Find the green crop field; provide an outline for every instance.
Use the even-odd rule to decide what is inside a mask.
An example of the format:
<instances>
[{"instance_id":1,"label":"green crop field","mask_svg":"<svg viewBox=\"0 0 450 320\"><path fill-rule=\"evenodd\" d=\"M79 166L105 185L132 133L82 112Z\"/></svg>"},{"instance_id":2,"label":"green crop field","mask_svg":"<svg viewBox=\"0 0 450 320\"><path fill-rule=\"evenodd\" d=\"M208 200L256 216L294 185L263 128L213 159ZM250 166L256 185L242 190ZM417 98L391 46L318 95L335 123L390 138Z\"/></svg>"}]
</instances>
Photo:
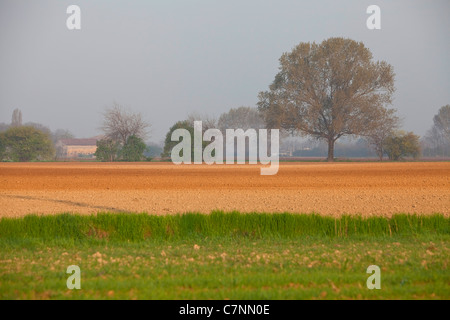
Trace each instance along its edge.
<instances>
[{"instance_id":1,"label":"green crop field","mask_svg":"<svg viewBox=\"0 0 450 320\"><path fill-rule=\"evenodd\" d=\"M214 212L208 215L197 213L161 216L142 214L117 214L77 215L69 214L38 216L32 215L21 218L4 218L0 220L0 299L7 299L422 299L450 299L450 275L448 268L450 254L450 219L438 214L432 216L399 214L390 218L349 216L334 218L311 214L296 214L232 213ZM78 265L81 271L81 289L67 289L66 282L69 275L66 271L69 265ZM366 284L369 275L366 271L370 265L378 265L381 271L381 289L368 290Z\"/></svg>"}]
</instances>

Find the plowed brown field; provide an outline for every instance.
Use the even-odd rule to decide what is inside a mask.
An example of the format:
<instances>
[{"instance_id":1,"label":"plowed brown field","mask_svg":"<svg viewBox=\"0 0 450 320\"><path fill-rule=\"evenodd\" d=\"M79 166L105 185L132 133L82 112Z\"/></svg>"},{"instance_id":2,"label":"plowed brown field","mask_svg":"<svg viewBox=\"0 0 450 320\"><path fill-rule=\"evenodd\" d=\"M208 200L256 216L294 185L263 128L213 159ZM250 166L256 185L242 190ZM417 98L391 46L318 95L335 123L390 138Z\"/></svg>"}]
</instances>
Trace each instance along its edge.
<instances>
[{"instance_id":1,"label":"plowed brown field","mask_svg":"<svg viewBox=\"0 0 450 320\"><path fill-rule=\"evenodd\" d=\"M22 216L31 213L44 213L48 214L65 212L92 213L102 211L126 211L162 214L194 211L207 213L217 208L226 211L237 210L244 212L316 212L327 215L334 215L360 213L364 215L390 215L397 212L428 214L438 212L450 216L450 163L423 162L423 163L281 163L278 175L261 177L258 165L188 165L176 166L170 163L136 163L0 163L0 217Z\"/></svg>"}]
</instances>

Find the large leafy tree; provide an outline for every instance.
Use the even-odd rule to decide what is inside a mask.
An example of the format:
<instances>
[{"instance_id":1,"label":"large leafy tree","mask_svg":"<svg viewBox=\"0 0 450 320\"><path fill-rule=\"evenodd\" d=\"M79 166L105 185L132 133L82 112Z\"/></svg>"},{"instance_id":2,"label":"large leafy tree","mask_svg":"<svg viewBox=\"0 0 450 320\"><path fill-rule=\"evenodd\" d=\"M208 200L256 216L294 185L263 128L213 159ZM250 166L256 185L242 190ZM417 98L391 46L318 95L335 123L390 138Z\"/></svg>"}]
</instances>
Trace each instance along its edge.
<instances>
[{"instance_id":1,"label":"large leafy tree","mask_svg":"<svg viewBox=\"0 0 450 320\"><path fill-rule=\"evenodd\" d=\"M394 74L392 66L384 61L374 61L371 52L361 43L350 39L338 38L330 38L319 44L314 43L301 43L288 53L284 53L280 59L280 69L268 91L259 93L258 109L263 113L268 128L281 128L292 131L298 131L302 134L326 141L328 145L328 161L333 161L334 155L334 147L336 140L345 135L362 135L375 125L374 119L377 114L376 109L391 103L391 97L394 91Z\"/></svg>"},{"instance_id":2,"label":"large leafy tree","mask_svg":"<svg viewBox=\"0 0 450 320\"><path fill-rule=\"evenodd\" d=\"M11 127L6 131L0 134L0 149L4 150L0 153L3 158L8 160L26 162L24 161L43 160L50 160L54 155L54 149L50 135L35 128L30 126L20 126L16 127Z\"/></svg>"}]
</instances>

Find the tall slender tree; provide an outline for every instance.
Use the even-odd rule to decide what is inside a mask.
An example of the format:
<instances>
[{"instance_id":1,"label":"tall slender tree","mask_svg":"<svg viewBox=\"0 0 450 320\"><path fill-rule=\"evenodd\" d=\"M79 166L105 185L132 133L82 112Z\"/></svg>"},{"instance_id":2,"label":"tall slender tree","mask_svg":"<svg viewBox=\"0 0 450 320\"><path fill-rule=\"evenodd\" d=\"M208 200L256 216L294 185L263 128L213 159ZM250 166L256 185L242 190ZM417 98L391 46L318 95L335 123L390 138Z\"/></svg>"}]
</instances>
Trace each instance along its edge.
<instances>
[{"instance_id":1,"label":"tall slender tree","mask_svg":"<svg viewBox=\"0 0 450 320\"><path fill-rule=\"evenodd\" d=\"M15 108L12 115L11 126L13 127L17 127L22 126L22 113L19 109Z\"/></svg>"}]
</instances>

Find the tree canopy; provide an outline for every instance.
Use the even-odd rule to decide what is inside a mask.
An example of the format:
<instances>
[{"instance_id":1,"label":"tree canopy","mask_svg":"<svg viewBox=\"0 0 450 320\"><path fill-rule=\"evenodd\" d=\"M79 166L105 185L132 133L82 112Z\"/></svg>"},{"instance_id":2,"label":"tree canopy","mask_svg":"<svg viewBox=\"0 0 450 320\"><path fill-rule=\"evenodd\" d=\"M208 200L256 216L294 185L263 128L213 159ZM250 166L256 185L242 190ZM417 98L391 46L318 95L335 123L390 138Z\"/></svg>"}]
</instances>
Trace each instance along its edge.
<instances>
[{"instance_id":1,"label":"tree canopy","mask_svg":"<svg viewBox=\"0 0 450 320\"><path fill-rule=\"evenodd\" d=\"M301 43L288 53L284 53L280 59L280 70L268 90L259 94L258 108L262 112L268 128L280 128L293 131L298 131L302 134L327 141L328 145L328 160L333 161L335 141L344 135L360 135L365 133L375 124L372 120L376 117L378 108L391 103L391 97L394 91L394 74L392 66L384 61L373 61L371 52L362 43L350 39L338 38L330 38L319 44L314 43Z\"/></svg>"}]
</instances>

